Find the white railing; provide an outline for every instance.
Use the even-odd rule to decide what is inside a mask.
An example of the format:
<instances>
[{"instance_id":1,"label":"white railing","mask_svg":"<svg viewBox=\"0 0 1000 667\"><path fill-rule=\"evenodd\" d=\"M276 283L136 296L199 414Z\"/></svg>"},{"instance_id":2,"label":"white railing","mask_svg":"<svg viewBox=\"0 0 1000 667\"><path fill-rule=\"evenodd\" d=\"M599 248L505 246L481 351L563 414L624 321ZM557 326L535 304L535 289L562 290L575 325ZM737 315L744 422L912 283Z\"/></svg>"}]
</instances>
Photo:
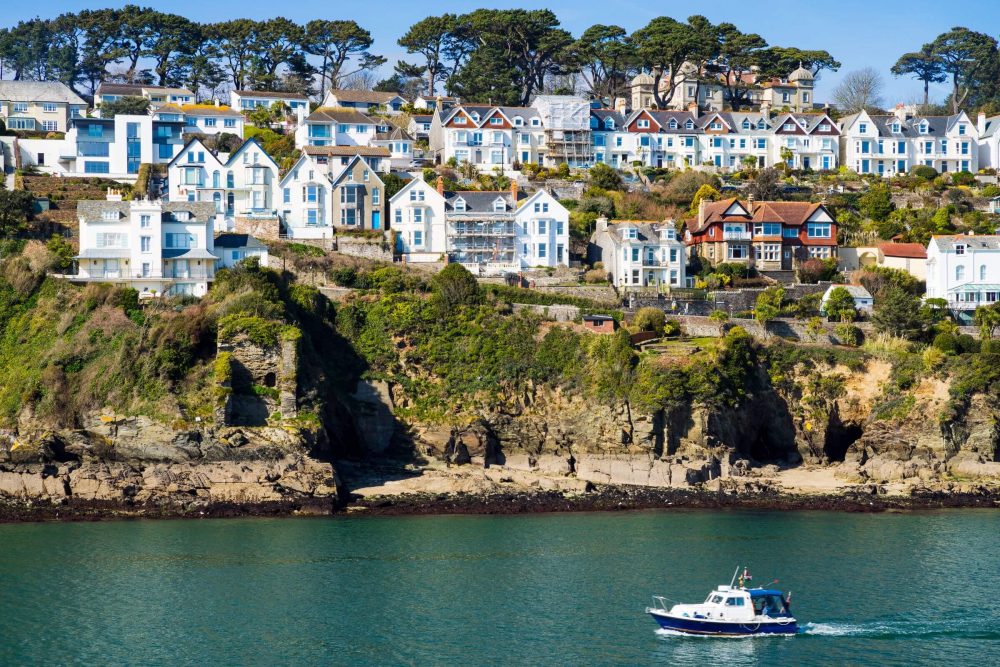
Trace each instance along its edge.
<instances>
[{"instance_id":1,"label":"white railing","mask_svg":"<svg viewBox=\"0 0 1000 667\"><path fill-rule=\"evenodd\" d=\"M723 230L723 241L747 241L751 240L751 233L747 231L729 231Z\"/></svg>"}]
</instances>

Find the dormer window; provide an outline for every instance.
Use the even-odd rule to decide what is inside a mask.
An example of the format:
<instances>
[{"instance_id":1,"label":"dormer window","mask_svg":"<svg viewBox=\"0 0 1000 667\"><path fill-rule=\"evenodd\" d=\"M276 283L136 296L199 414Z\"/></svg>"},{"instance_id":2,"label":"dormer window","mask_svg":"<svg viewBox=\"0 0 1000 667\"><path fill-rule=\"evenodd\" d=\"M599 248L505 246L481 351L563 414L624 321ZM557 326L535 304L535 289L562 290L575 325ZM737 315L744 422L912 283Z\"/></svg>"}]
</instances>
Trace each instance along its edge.
<instances>
[{"instance_id":1,"label":"dormer window","mask_svg":"<svg viewBox=\"0 0 1000 667\"><path fill-rule=\"evenodd\" d=\"M749 120L748 119L744 119L742 123L742 129L748 130L751 129L751 124Z\"/></svg>"},{"instance_id":2,"label":"dormer window","mask_svg":"<svg viewBox=\"0 0 1000 667\"><path fill-rule=\"evenodd\" d=\"M499 117L491 117L488 124L498 126L503 124L503 119Z\"/></svg>"},{"instance_id":3,"label":"dormer window","mask_svg":"<svg viewBox=\"0 0 1000 667\"><path fill-rule=\"evenodd\" d=\"M540 120L537 118L533 118L531 121L531 126L536 127L540 125Z\"/></svg>"},{"instance_id":4,"label":"dormer window","mask_svg":"<svg viewBox=\"0 0 1000 667\"><path fill-rule=\"evenodd\" d=\"M718 121L713 121L710 125L710 129L713 130L721 130L722 128L722 124Z\"/></svg>"},{"instance_id":5,"label":"dormer window","mask_svg":"<svg viewBox=\"0 0 1000 667\"><path fill-rule=\"evenodd\" d=\"M615 127L615 123L613 119L609 118L605 120L604 124L605 128L609 130L613 130Z\"/></svg>"},{"instance_id":6,"label":"dormer window","mask_svg":"<svg viewBox=\"0 0 1000 667\"><path fill-rule=\"evenodd\" d=\"M676 130L678 127L678 123L676 122L677 121L672 119L669 123L669 128L672 129Z\"/></svg>"},{"instance_id":7,"label":"dormer window","mask_svg":"<svg viewBox=\"0 0 1000 667\"><path fill-rule=\"evenodd\" d=\"M757 124L757 129L760 130L764 130L766 126L764 121L763 120L759 120Z\"/></svg>"},{"instance_id":8,"label":"dormer window","mask_svg":"<svg viewBox=\"0 0 1000 667\"><path fill-rule=\"evenodd\" d=\"M955 247L955 254L958 255L964 255L965 253L965 245L961 244L956 244Z\"/></svg>"},{"instance_id":9,"label":"dormer window","mask_svg":"<svg viewBox=\"0 0 1000 667\"><path fill-rule=\"evenodd\" d=\"M642 129L647 129L651 126L648 119L639 119L637 122L637 128Z\"/></svg>"},{"instance_id":10,"label":"dormer window","mask_svg":"<svg viewBox=\"0 0 1000 667\"><path fill-rule=\"evenodd\" d=\"M514 122L515 127L519 127L523 126L523 119L519 117L515 117Z\"/></svg>"},{"instance_id":11,"label":"dormer window","mask_svg":"<svg viewBox=\"0 0 1000 667\"><path fill-rule=\"evenodd\" d=\"M462 198L457 198L454 203L454 211L466 211L466 201Z\"/></svg>"},{"instance_id":12,"label":"dormer window","mask_svg":"<svg viewBox=\"0 0 1000 667\"><path fill-rule=\"evenodd\" d=\"M637 239L637 229L635 228L629 227L623 230L624 238L633 240Z\"/></svg>"},{"instance_id":13,"label":"dormer window","mask_svg":"<svg viewBox=\"0 0 1000 667\"><path fill-rule=\"evenodd\" d=\"M119 220L119 212L116 210L106 210L102 212L102 221L113 222Z\"/></svg>"},{"instance_id":14,"label":"dormer window","mask_svg":"<svg viewBox=\"0 0 1000 667\"><path fill-rule=\"evenodd\" d=\"M502 198L498 198L498 199L494 201L493 208L493 212L505 212L507 208L506 202Z\"/></svg>"},{"instance_id":15,"label":"dormer window","mask_svg":"<svg viewBox=\"0 0 1000 667\"><path fill-rule=\"evenodd\" d=\"M692 130L694 127L693 121L689 120L685 123L685 129Z\"/></svg>"},{"instance_id":16,"label":"dormer window","mask_svg":"<svg viewBox=\"0 0 1000 667\"><path fill-rule=\"evenodd\" d=\"M661 238L667 240L674 240L676 233L674 229L670 228L662 228L660 234L661 232Z\"/></svg>"},{"instance_id":17,"label":"dormer window","mask_svg":"<svg viewBox=\"0 0 1000 667\"><path fill-rule=\"evenodd\" d=\"M475 112L471 114L471 117L473 121L478 123L480 119L479 114Z\"/></svg>"},{"instance_id":18,"label":"dormer window","mask_svg":"<svg viewBox=\"0 0 1000 667\"><path fill-rule=\"evenodd\" d=\"M900 125L898 122L894 123L893 123L891 127L891 131L894 133L899 133L900 131Z\"/></svg>"},{"instance_id":19,"label":"dormer window","mask_svg":"<svg viewBox=\"0 0 1000 667\"><path fill-rule=\"evenodd\" d=\"M464 116L459 115L454 118L455 125L456 124L462 125L466 124L466 117Z\"/></svg>"},{"instance_id":20,"label":"dormer window","mask_svg":"<svg viewBox=\"0 0 1000 667\"><path fill-rule=\"evenodd\" d=\"M929 130L929 126L927 122L926 121L922 121L919 126L919 133L922 134L927 134Z\"/></svg>"},{"instance_id":21,"label":"dormer window","mask_svg":"<svg viewBox=\"0 0 1000 667\"><path fill-rule=\"evenodd\" d=\"M190 218L190 213L187 211L175 211L174 216L175 220L182 222L187 222Z\"/></svg>"}]
</instances>

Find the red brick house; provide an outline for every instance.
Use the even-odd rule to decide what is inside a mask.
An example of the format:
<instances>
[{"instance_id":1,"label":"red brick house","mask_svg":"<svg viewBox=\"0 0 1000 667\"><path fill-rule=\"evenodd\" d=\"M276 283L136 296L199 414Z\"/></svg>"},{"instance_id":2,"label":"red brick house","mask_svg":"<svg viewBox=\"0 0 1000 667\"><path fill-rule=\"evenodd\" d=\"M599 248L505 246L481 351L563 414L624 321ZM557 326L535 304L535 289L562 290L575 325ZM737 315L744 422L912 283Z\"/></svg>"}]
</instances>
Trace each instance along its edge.
<instances>
[{"instance_id":1,"label":"red brick house","mask_svg":"<svg viewBox=\"0 0 1000 667\"><path fill-rule=\"evenodd\" d=\"M728 262L746 264L762 271L794 270L799 262L812 258L824 259L837 256L837 227L835 219L824 203L761 201L729 199L716 202L701 201L697 217L686 222L685 242L689 249L690 256L699 256L713 265Z\"/></svg>"}]
</instances>

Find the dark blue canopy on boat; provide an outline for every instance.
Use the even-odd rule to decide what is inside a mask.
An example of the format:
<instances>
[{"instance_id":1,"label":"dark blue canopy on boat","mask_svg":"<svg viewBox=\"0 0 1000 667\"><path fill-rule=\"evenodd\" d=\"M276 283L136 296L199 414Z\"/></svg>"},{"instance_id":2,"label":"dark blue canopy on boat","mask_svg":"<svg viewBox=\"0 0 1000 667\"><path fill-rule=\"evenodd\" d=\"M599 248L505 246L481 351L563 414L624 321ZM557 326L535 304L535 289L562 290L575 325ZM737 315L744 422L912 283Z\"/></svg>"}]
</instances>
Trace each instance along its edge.
<instances>
[{"instance_id":1,"label":"dark blue canopy on boat","mask_svg":"<svg viewBox=\"0 0 1000 667\"><path fill-rule=\"evenodd\" d=\"M751 589L748 591L750 594L752 599L759 598L767 596L782 596L782 592L780 590L770 589Z\"/></svg>"}]
</instances>

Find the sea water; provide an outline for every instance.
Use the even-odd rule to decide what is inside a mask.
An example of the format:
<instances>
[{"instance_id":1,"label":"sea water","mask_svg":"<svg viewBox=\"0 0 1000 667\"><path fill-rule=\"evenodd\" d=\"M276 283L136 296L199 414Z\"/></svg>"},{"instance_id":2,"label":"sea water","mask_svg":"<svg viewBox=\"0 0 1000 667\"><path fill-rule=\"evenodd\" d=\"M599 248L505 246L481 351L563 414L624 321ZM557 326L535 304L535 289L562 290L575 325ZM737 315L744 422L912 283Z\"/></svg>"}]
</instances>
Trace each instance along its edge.
<instances>
[{"instance_id":1,"label":"sea water","mask_svg":"<svg viewBox=\"0 0 1000 667\"><path fill-rule=\"evenodd\" d=\"M0 525L0 665L55 664L112 665L682 665L733 664L802 665L992 665L1000 659L1000 511L955 511L870 514L802 512L668 511L482 517L478 516L170 521ZM655 593L672 601L701 602L712 587L728 583L736 567L749 567L756 583L792 591L791 608L803 629L798 636L727 639L677 636L662 632L643 611Z\"/></svg>"}]
</instances>

